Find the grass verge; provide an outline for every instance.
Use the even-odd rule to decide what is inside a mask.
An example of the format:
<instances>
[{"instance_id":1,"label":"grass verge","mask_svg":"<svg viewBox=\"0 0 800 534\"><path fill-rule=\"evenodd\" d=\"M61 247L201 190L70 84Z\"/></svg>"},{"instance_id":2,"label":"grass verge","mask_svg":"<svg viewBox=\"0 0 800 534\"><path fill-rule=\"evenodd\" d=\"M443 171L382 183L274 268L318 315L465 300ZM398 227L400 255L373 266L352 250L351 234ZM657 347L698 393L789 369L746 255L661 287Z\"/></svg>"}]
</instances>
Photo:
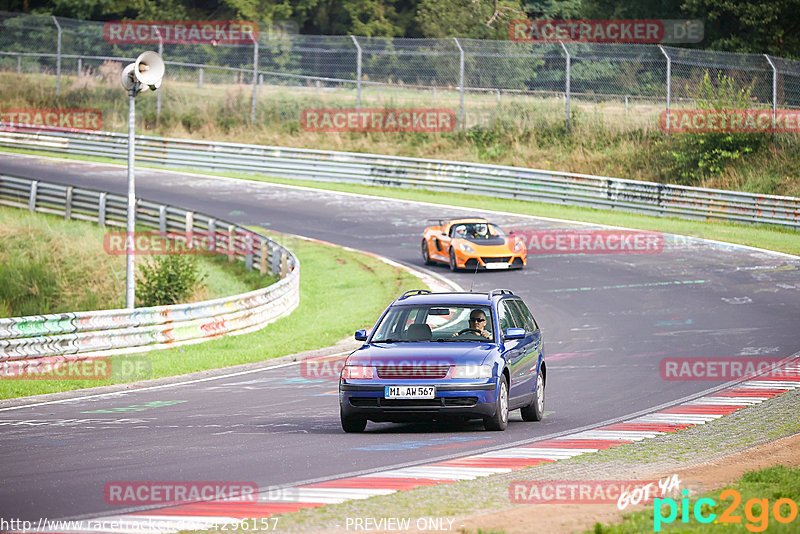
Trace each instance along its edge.
<instances>
[{"instance_id":1,"label":"grass verge","mask_svg":"<svg viewBox=\"0 0 800 534\"><path fill-rule=\"evenodd\" d=\"M725 189L743 190L759 194L800 195L798 136L790 134L746 134L746 138L709 134L692 141L692 134L665 134L658 125L664 102L638 100L630 107L624 100L598 102L592 98L572 97L569 129L564 124L564 101L556 96L503 94L466 92L463 119L453 131L437 133L415 132L322 132L303 127L300 117L303 110L317 108L353 108L356 95L352 88L343 89L262 85L253 101L251 87L240 77L207 70L205 84L199 89L194 72L172 72L161 88L161 113L157 114L157 98L145 97L137 101L137 132L158 136L366 152L512 165ZM108 62L93 72L76 77L65 71L62 75L60 97L56 97L56 77L51 74L0 72L0 103L4 109L55 108L94 108L101 111L103 130L125 132L127 121L124 91L118 82L122 64ZM375 87L367 85L359 92L363 108L427 107L447 108L460 115L461 95L454 90L420 90L409 87ZM693 82L689 91L703 101L717 102L720 91L707 91ZM676 109L697 104L673 103ZM250 122L254 104L255 120Z\"/></svg>"},{"instance_id":2,"label":"grass verge","mask_svg":"<svg viewBox=\"0 0 800 534\"><path fill-rule=\"evenodd\" d=\"M35 315L104 309L125 308L125 256L105 253L104 236L111 230L85 221L65 221L62 217L3 206L0 210L0 317ZM203 282L197 286L188 301L194 302L239 294L270 285L275 279L245 269L241 262L230 263L222 256L196 256L198 270L204 277ZM137 258L138 266L149 259L146 255Z\"/></svg>"},{"instance_id":3,"label":"grass verge","mask_svg":"<svg viewBox=\"0 0 800 534\"><path fill-rule=\"evenodd\" d=\"M800 231L774 225L751 225L714 221L693 221L670 217L658 217L618 211L587 208L483 196L349 184L296 180L233 172L212 172L196 169L179 169L183 171L205 175L226 177L363 194L415 201L422 201L454 206L500 211L518 214L569 220L691 236L762 248L792 254L800 255ZM0 151L34 155L65 157L62 155L47 152L0 147ZM67 159L120 164L108 158L95 158L71 156ZM139 165L143 167L158 169L169 169L161 166Z\"/></svg>"},{"instance_id":4,"label":"grass verge","mask_svg":"<svg viewBox=\"0 0 800 534\"><path fill-rule=\"evenodd\" d=\"M296 253L302 265L301 272L300 305L294 312L259 331L247 335L226 337L198 344L139 354L136 359L145 359L146 376L136 378L156 378L259 361L307 350L329 346L350 335L356 329L371 326L379 312L402 291L420 286L418 279L375 258L339 248L282 236L273 236ZM0 398L11 398L129 382L133 379L118 380L111 379L100 381L0 380ZM358 306L344 305L358 301Z\"/></svg>"}]
</instances>

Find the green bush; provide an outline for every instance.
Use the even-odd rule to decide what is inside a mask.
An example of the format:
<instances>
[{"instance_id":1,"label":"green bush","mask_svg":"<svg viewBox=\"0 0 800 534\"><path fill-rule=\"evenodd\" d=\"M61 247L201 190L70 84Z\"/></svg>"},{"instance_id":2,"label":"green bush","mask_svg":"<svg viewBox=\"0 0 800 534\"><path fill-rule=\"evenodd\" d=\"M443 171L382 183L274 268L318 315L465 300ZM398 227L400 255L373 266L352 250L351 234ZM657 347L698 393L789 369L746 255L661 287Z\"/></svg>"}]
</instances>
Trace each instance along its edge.
<instances>
[{"instance_id":1,"label":"green bush","mask_svg":"<svg viewBox=\"0 0 800 534\"><path fill-rule=\"evenodd\" d=\"M747 155L756 153L768 140L766 134L721 132L719 133L685 133L673 134L677 140L668 144L667 152L670 163L669 173L677 184L692 185L709 176L722 174L729 164L741 159ZM751 101L752 87L738 89L731 78L718 74L715 84L707 72L698 88L697 103L698 109L747 109Z\"/></svg>"},{"instance_id":2,"label":"green bush","mask_svg":"<svg viewBox=\"0 0 800 534\"><path fill-rule=\"evenodd\" d=\"M154 260L140 264L136 288L137 304L143 307L175 304L186 301L198 285L204 280L205 276L200 274L195 258L184 255L165 255L163 256L156 256Z\"/></svg>"}]
</instances>

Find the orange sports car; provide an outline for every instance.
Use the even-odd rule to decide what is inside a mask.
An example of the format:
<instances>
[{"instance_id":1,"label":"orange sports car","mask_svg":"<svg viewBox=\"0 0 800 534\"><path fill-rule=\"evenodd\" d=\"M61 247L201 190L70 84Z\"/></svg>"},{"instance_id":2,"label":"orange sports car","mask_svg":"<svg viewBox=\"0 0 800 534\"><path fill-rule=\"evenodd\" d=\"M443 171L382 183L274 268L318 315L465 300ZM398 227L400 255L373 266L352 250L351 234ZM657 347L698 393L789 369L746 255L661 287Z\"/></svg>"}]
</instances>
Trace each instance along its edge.
<instances>
[{"instance_id":1,"label":"orange sports car","mask_svg":"<svg viewBox=\"0 0 800 534\"><path fill-rule=\"evenodd\" d=\"M438 220L440 226L430 226L425 228L421 245L422 258L427 266L438 262L449 264L452 271L463 269L473 270L482 269L492 270L499 269L520 269L526 265L527 251L523 238L512 235L507 235L497 226L481 218L464 218L466 219Z\"/></svg>"}]
</instances>

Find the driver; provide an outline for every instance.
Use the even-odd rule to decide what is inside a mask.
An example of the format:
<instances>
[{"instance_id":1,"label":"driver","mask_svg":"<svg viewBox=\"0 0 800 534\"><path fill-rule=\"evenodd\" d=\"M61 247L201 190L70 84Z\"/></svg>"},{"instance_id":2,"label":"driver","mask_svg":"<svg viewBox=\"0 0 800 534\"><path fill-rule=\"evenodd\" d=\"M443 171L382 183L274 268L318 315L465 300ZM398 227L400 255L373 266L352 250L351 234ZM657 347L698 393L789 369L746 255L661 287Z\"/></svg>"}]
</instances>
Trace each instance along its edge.
<instances>
[{"instance_id":1,"label":"driver","mask_svg":"<svg viewBox=\"0 0 800 534\"><path fill-rule=\"evenodd\" d=\"M472 333L488 339L492 339L492 334L485 328L487 322L485 312L479 309L471 310L469 321L469 328L477 331ZM460 334L456 333L452 336L455 337Z\"/></svg>"},{"instance_id":2,"label":"driver","mask_svg":"<svg viewBox=\"0 0 800 534\"><path fill-rule=\"evenodd\" d=\"M478 239L487 239L490 237L488 229L488 225L484 223L476 223L472 228L471 237Z\"/></svg>"}]
</instances>

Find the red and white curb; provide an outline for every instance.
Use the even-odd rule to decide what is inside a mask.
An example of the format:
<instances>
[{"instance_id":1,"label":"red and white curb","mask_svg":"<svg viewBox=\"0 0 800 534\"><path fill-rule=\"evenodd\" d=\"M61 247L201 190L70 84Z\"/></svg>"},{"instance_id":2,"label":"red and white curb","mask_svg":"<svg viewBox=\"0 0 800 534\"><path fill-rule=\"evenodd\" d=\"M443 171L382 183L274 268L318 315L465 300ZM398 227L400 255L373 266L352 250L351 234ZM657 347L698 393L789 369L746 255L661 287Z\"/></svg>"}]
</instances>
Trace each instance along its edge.
<instances>
[{"instance_id":1,"label":"red and white curb","mask_svg":"<svg viewBox=\"0 0 800 534\"><path fill-rule=\"evenodd\" d=\"M61 528L57 532L107 532L112 533L173 532L210 529L222 524L229 525L251 518L268 518L274 515L358 499L365 499L420 487L473 479L517 470L652 438L712 421L749 406L755 405L800 387L800 364L794 363L785 367L786 372L779 378L749 380L706 396L625 421L560 437L495 451L426 464L281 489L277 498L271 495L275 490L261 494L258 502L238 502L222 501L190 503L155 510L83 520L83 525L115 523L116 528L99 529Z\"/></svg>"}]
</instances>

